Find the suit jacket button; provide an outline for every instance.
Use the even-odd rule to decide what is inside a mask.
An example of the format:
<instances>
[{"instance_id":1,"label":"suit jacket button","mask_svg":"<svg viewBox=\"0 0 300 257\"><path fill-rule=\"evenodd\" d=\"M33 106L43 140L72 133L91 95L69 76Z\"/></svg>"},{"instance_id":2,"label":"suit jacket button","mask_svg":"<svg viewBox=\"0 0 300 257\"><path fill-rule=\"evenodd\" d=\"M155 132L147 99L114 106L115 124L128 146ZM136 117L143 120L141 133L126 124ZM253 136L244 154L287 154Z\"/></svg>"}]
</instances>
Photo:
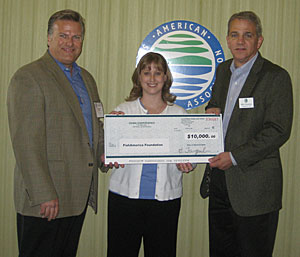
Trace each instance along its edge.
<instances>
[{"instance_id":1,"label":"suit jacket button","mask_svg":"<svg viewBox=\"0 0 300 257\"><path fill-rule=\"evenodd\" d=\"M93 166L93 163L89 163L88 166L91 167Z\"/></svg>"}]
</instances>

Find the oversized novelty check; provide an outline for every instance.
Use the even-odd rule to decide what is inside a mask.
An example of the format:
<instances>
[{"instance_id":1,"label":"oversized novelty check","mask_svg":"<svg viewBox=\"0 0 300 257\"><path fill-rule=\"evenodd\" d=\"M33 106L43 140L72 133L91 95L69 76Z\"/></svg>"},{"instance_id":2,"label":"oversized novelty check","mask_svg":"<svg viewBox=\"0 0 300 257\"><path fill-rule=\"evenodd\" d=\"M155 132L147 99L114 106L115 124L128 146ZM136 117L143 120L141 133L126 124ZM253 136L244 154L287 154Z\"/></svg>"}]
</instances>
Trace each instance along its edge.
<instances>
[{"instance_id":1,"label":"oversized novelty check","mask_svg":"<svg viewBox=\"0 0 300 257\"><path fill-rule=\"evenodd\" d=\"M222 129L222 120L221 115L199 114L189 114L185 115L105 115L104 121L105 139L105 163L114 162L121 164L152 163L184 163L188 162L195 163L207 163L208 159L224 151Z\"/></svg>"}]
</instances>

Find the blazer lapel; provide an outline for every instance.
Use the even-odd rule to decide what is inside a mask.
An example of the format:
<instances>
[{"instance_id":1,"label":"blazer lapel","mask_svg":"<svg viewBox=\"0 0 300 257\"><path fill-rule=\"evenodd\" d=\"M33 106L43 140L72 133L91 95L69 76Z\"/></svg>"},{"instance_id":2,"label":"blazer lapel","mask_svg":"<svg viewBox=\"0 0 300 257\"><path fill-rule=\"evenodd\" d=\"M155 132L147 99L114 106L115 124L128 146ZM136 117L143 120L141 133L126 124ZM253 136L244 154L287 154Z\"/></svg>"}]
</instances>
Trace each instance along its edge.
<instances>
[{"instance_id":1,"label":"blazer lapel","mask_svg":"<svg viewBox=\"0 0 300 257\"><path fill-rule=\"evenodd\" d=\"M82 78L84 82L87 89L88 93L90 99L92 116L93 132L93 145L94 149L97 149L97 144L99 140L99 135L98 131L99 131L98 123L98 119L97 117L95 108L94 103L95 102L94 95L92 87L91 88L92 83L88 81L86 75L85 77L84 72L82 72Z\"/></svg>"},{"instance_id":2,"label":"blazer lapel","mask_svg":"<svg viewBox=\"0 0 300 257\"><path fill-rule=\"evenodd\" d=\"M263 59L259 54L256 61L255 62L252 67L252 69L251 69L247 79L242 89L239 97L244 98L242 97L247 97L251 96L253 90L256 85L258 78L258 73L262 68L263 63Z\"/></svg>"},{"instance_id":3,"label":"blazer lapel","mask_svg":"<svg viewBox=\"0 0 300 257\"><path fill-rule=\"evenodd\" d=\"M42 57L42 59L47 67L48 71L52 74L52 78L57 82L55 84L57 87L65 97L66 101L69 105L73 112L79 124L82 128L88 139L88 134L85 123L81 108L76 95L69 81L63 72L60 68L56 63L54 59L50 56L48 52Z\"/></svg>"},{"instance_id":4,"label":"blazer lapel","mask_svg":"<svg viewBox=\"0 0 300 257\"><path fill-rule=\"evenodd\" d=\"M222 82L223 84L221 93L220 102L220 106L222 111L224 112L225 110L226 101L229 88L230 81L231 75L230 66L230 62L228 66L226 69L227 72L224 72L224 77L221 79L223 80Z\"/></svg>"},{"instance_id":5,"label":"blazer lapel","mask_svg":"<svg viewBox=\"0 0 300 257\"><path fill-rule=\"evenodd\" d=\"M228 133L231 127L239 117L237 114L238 114L240 110L239 105L239 98L244 98L251 97L252 95L253 90L255 87L257 83L258 77L259 79L258 73L261 69L263 64L263 59L259 53L257 59L254 63L247 78L238 98L236 102L228 125L227 132ZM255 106L255 101L254 104Z\"/></svg>"}]
</instances>

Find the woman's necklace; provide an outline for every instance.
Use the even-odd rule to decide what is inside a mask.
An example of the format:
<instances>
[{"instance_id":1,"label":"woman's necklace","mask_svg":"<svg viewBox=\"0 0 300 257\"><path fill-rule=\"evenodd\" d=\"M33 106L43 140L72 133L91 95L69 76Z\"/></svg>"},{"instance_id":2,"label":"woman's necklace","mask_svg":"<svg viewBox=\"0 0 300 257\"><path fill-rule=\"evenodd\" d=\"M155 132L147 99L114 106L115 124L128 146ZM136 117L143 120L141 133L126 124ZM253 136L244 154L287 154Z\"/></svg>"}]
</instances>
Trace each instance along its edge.
<instances>
[{"instance_id":1,"label":"woman's necklace","mask_svg":"<svg viewBox=\"0 0 300 257\"><path fill-rule=\"evenodd\" d=\"M146 105L141 101L143 100L139 99L140 103L143 107L144 108L147 110L148 114L159 114L163 112L167 105L166 103L162 101L160 105L158 106L152 104L150 105Z\"/></svg>"}]
</instances>

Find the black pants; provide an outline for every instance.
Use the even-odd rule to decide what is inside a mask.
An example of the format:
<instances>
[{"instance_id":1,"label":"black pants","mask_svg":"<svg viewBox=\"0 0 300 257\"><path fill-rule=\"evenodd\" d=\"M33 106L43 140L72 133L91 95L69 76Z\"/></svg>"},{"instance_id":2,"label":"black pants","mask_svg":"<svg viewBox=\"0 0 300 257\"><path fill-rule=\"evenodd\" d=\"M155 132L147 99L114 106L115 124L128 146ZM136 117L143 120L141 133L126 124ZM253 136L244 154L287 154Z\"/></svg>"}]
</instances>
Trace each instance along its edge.
<instances>
[{"instance_id":1,"label":"black pants","mask_svg":"<svg viewBox=\"0 0 300 257\"><path fill-rule=\"evenodd\" d=\"M209 205L209 230L210 252L210 257L272 257L272 255L275 239L278 222L279 211L272 212L267 214L255 216L245 217L238 216L234 211L231 206L228 196L224 171L216 169L213 169L211 175Z\"/></svg>"},{"instance_id":2,"label":"black pants","mask_svg":"<svg viewBox=\"0 0 300 257\"><path fill-rule=\"evenodd\" d=\"M176 251L177 231L181 200L177 199L168 201L146 200L138 199L131 199L109 192L108 205L108 248L107 257L136 257L138 256L142 238L143 238L144 248L144 257L176 257Z\"/></svg>"},{"instance_id":3,"label":"black pants","mask_svg":"<svg viewBox=\"0 0 300 257\"><path fill-rule=\"evenodd\" d=\"M20 214L17 214L17 229L18 235L19 257L75 257L77 252L78 244L82 227L86 212L86 208L81 215L63 218L59 218L48 222L47 219L39 218L38 217L24 216Z\"/></svg>"}]
</instances>

